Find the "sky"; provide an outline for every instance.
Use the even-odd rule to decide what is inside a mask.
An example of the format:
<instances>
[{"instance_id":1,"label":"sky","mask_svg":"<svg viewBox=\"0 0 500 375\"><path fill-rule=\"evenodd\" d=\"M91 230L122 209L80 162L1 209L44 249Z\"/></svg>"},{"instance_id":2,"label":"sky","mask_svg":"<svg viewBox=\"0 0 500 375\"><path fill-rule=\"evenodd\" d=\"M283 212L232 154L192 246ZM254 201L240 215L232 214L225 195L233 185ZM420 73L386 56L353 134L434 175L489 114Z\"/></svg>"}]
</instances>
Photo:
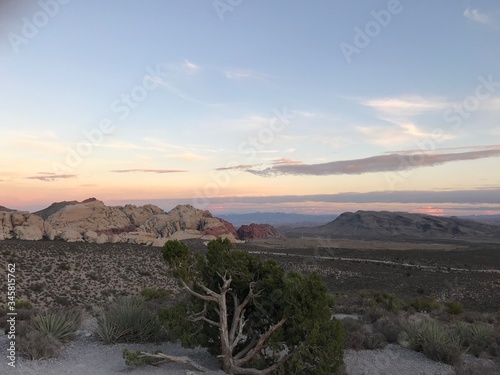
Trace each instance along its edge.
<instances>
[{"instance_id":1,"label":"sky","mask_svg":"<svg viewBox=\"0 0 500 375\"><path fill-rule=\"evenodd\" d=\"M154 203L167 210L181 203L218 213L273 211L316 214L361 210L409 211L442 215L500 214L500 3L496 0L337 0L333 1L265 0L0 0L0 206L33 211L57 201L97 198L111 205Z\"/></svg>"}]
</instances>

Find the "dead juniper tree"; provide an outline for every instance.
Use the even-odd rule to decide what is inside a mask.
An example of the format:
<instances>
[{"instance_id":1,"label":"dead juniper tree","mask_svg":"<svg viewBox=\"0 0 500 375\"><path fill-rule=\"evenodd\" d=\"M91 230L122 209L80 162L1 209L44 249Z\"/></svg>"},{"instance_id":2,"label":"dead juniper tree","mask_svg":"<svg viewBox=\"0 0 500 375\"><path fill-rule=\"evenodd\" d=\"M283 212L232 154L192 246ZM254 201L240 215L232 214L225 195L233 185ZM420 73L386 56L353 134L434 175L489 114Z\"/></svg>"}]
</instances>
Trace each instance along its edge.
<instances>
[{"instance_id":1,"label":"dead juniper tree","mask_svg":"<svg viewBox=\"0 0 500 375\"><path fill-rule=\"evenodd\" d=\"M317 274L302 275L296 272L287 272L272 260L264 260L235 249L229 240L218 239L209 243L206 254L193 254L184 243L179 241L168 241L163 249L163 256L173 273L188 296L176 306L162 311L160 317L168 333L187 347L201 345L220 358L222 370L233 375L303 374L325 375L334 373L343 362L342 344L344 335L342 324L332 318L330 307L332 301L325 285Z\"/></svg>"}]
</instances>

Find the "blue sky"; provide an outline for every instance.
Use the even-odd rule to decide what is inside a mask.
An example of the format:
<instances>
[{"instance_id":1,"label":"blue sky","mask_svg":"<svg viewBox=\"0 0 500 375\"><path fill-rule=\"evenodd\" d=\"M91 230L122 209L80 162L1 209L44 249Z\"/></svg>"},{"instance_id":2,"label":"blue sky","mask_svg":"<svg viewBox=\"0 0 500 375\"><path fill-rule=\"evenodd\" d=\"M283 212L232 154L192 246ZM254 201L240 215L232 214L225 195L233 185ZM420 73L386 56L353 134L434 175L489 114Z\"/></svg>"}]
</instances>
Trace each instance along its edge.
<instances>
[{"instance_id":1,"label":"blue sky","mask_svg":"<svg viewBox=\"0 0 500 375\"><path fill-rule=\"evenodd\" d=\"M0 205L33 210L57 201L96 197L110 204L160 202L167 209L179 202L218 212L276 211L326 213L360 209L388 209L443 214L500 213L500 126L500 4L496 1L417 0L353 1L176 0L172 1L9 0L0 2ZM380 199L380 192L397 192L395 200ZM433 192L439 192L439 199L424 200Z\"/></svg>"}]
</instances>

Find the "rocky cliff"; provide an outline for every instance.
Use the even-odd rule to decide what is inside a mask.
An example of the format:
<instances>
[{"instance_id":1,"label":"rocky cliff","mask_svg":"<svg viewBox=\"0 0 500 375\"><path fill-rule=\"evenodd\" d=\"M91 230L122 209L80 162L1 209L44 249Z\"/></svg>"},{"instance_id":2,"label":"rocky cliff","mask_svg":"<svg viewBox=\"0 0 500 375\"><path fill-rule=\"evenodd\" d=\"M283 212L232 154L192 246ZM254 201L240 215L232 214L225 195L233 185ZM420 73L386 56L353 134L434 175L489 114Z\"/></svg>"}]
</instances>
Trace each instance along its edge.
<instances>
[{"instance_id":1,"label":"rocky cliff","mask_svg":"<svg viewBox=\"0 0 500 375\"><path fill-rule=\"evenodd\" d=\"M243 225L239 228L237 232L240 239L243 240L255 238L284 238L284 235L271 225L267 224L255 224L253 223L249 225Z\"/></svg>"},{"instance_id":2,"label":"rocky cliff","mask_svg":"<svg viewBox=\"0 0 500 375\"><path fill-rule=\"evenodd\" d=\"M95 243L118 242L124 242L158 246L162 246L168 239L200 238L209 240L219 236L228 238L232 241L236 241L238 237L236 230L230 223L212 216L210 212L197 209L189 205L179 205L167 213L158 207L153 205L137 206L131 205L111 207L95 199L90 199L81 203L69 202L59 202L36 214L16 211L12 212L0 211L0 239L12 239L39 240L45 238L51 240L62 240L70 242L91 242Z\"/></svg>"}]
</instances>

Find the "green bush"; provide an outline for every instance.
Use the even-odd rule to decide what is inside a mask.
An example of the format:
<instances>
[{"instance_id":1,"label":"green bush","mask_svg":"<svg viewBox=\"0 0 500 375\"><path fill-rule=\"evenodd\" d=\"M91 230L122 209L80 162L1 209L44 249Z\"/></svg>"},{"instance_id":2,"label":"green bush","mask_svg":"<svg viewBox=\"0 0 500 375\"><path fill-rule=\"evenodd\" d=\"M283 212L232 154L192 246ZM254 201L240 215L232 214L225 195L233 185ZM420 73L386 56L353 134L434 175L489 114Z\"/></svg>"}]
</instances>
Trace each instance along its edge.
<instances>
[{"instance_id":1,"label":"green bush","mask_svg":"<svg viewBox=\"0 0 500 375\"><path fill-rule=\"evenodd\" d=\"M151 300L158 299L170 296L172 292L166 289L161 288L149 287L145 287L140 293L145 299L147 301Z\"/></svg>"},{"instance_id":2,"label":"green bush","mask_svg":"<svg viewBox=\"0 0 500 375\"><path fill-rule=\"evenodd\" d=\"M426 297L417 297L412 300L411 299L410 306L412 307L419 312L429 312L433 311L438 310L440 306L439 304L435 299Z\"/></svg>"},{"instance_id":3,"label":"green bush","mask_svg":"<svg viewBox=\"0 0 500 375\"><path fill-rule=\"evenodd\" d=\"M445 303L445 311L450 314L454 315L458 315L464 312L464 308L462 304L460 302L454 301L450 301Z\"/></svg>"},{"instance_id":4,"label":"green bush","mask_svg":"<svg viewBox=\"0 0 500 375\"><path fill-rule=\"evenodd\" d=\"M17 300L15 303L15 308L18 309L29 309L29 310L33 308L33 307L32 303L28 300Z\"/></svg>"},{"instance_id":5,"label":"green bush","mask_svg":"<svg viewBox=\"0 0 500 375\"><path fill-rule=\"evenodd\" d=\"M104 342L109 344L119 342L154 342L161 338L163 331L156 312L147 308L144 298L137 296L132 297L122 297L113 302L98 318L97 334Z\"/></svg>"}]
</instances>

